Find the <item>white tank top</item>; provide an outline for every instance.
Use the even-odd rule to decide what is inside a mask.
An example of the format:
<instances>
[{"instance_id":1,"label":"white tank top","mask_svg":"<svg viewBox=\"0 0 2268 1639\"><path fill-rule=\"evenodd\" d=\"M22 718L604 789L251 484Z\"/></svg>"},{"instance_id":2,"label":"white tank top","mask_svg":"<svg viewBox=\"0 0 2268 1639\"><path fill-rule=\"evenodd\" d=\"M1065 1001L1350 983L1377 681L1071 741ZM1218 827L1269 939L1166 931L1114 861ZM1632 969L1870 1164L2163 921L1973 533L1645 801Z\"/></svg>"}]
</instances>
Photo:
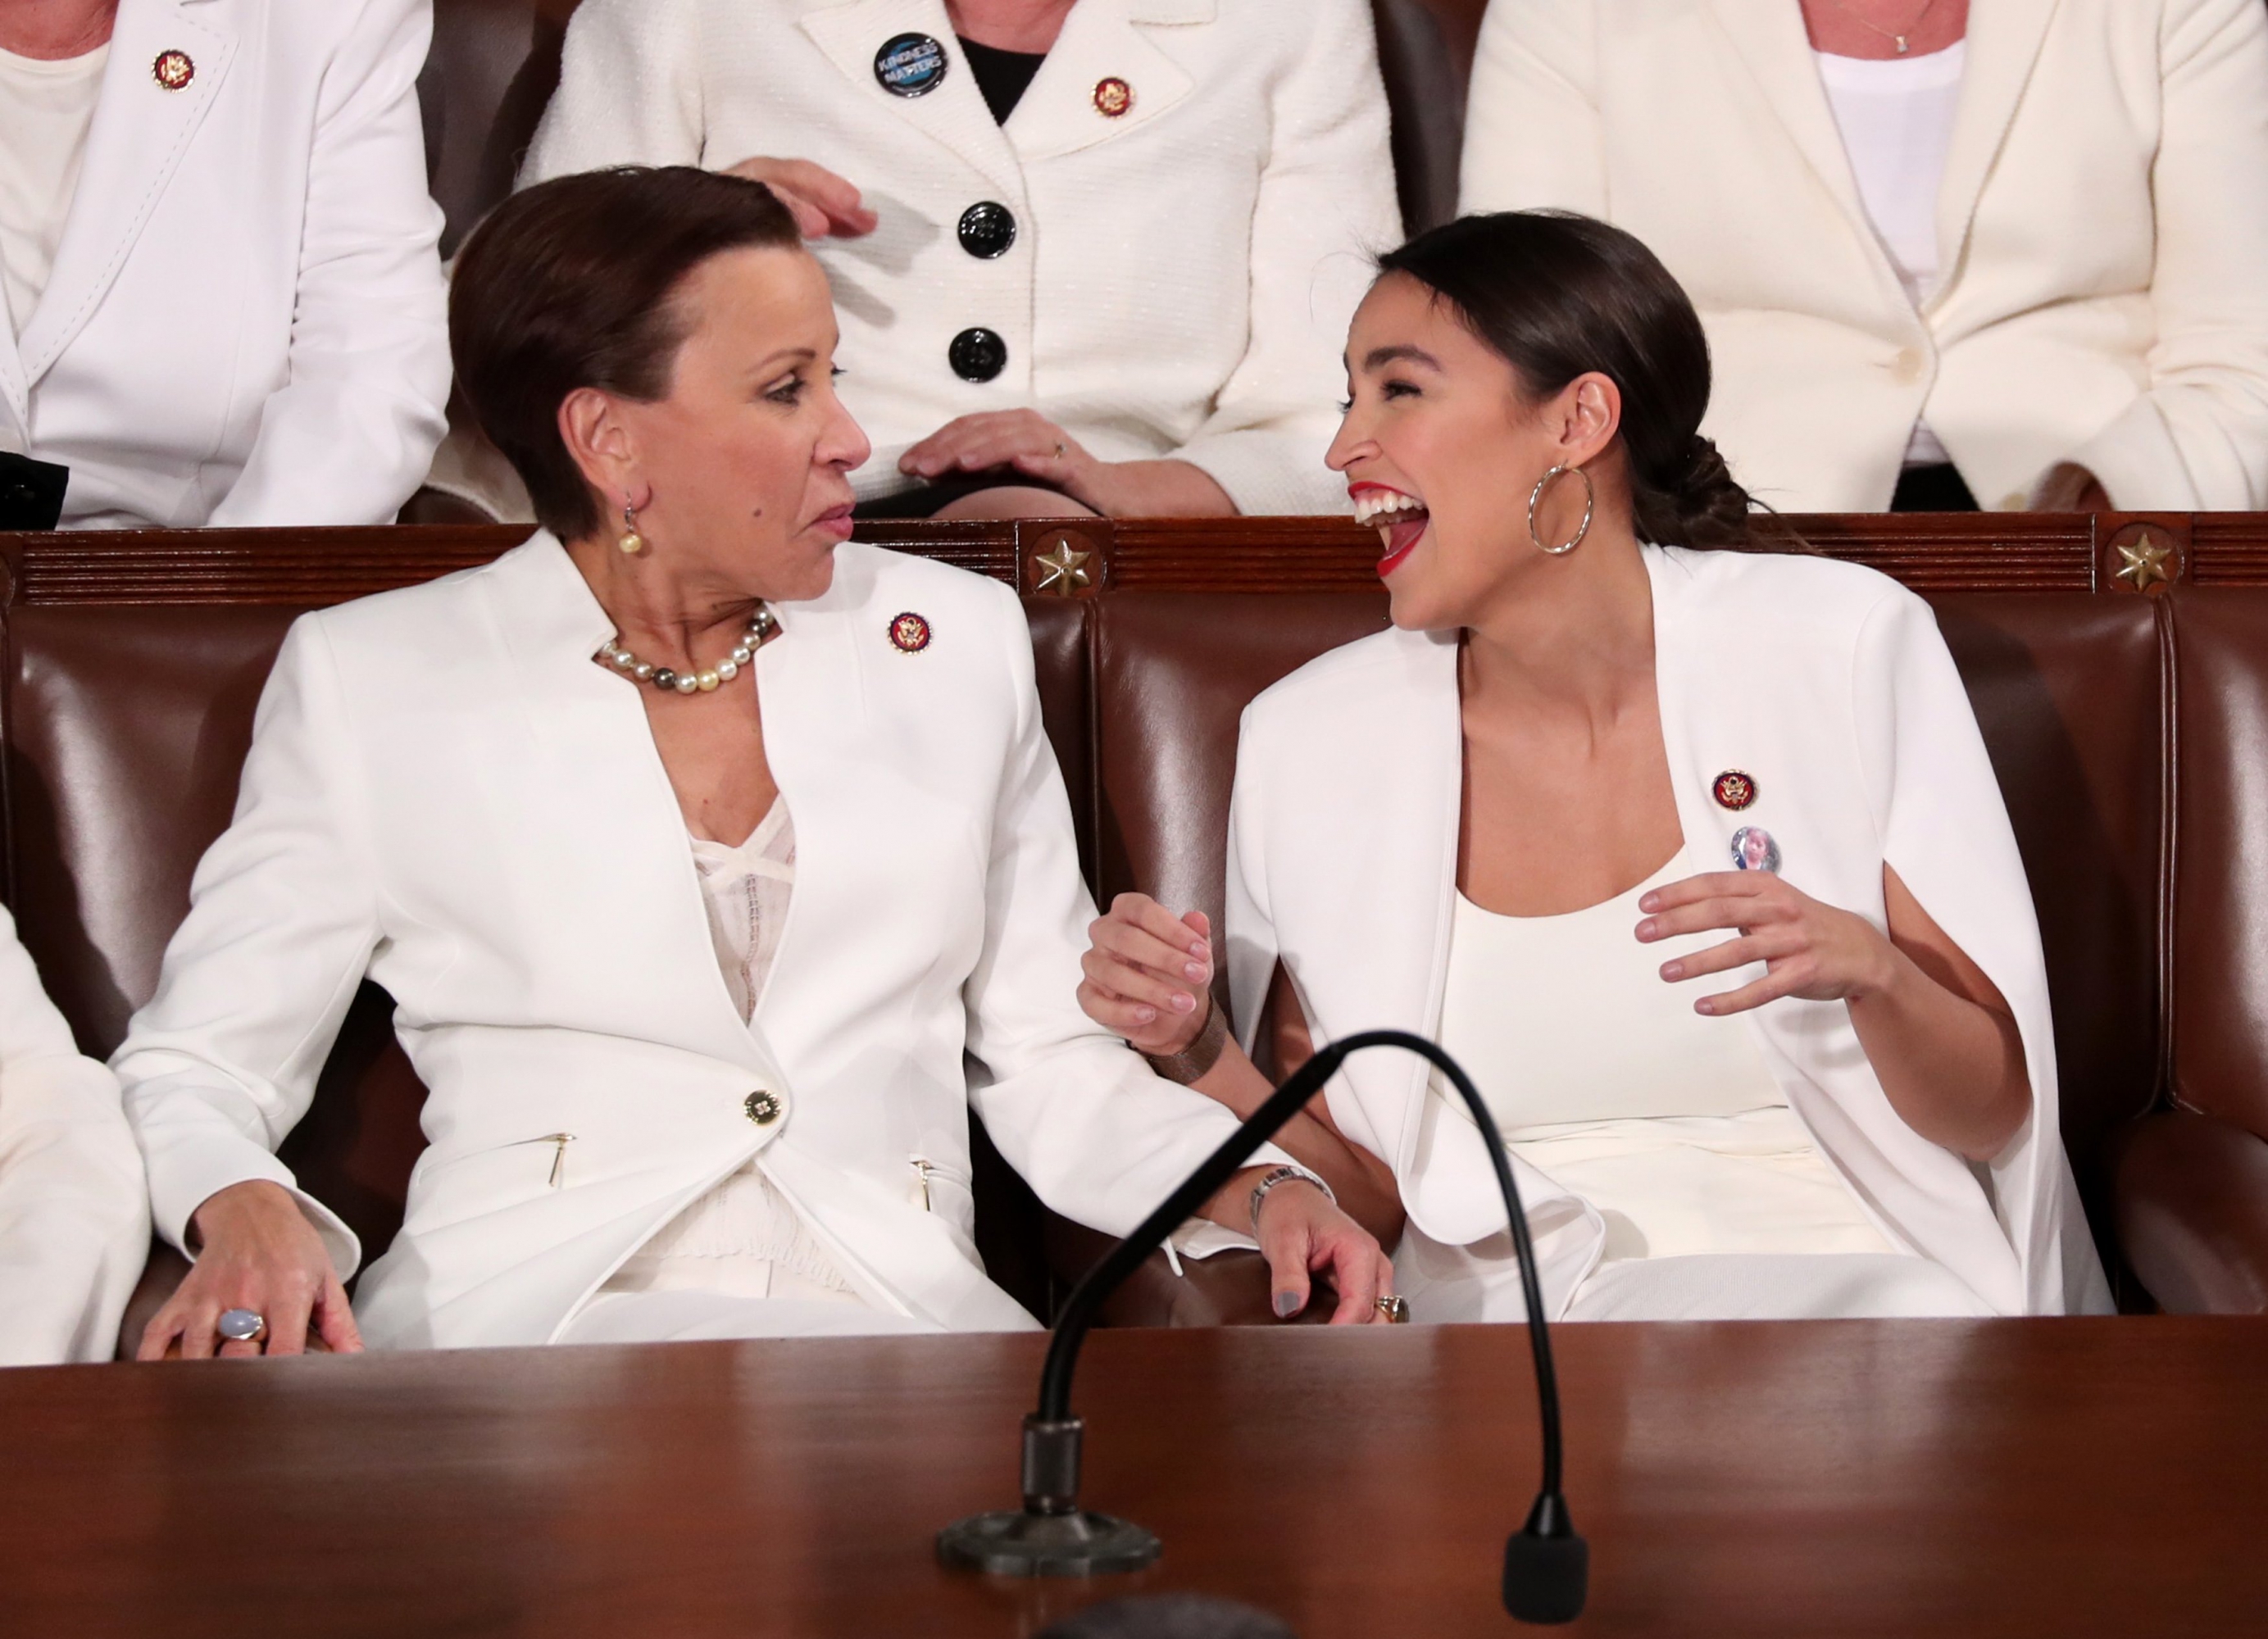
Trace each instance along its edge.
<instances>
[{"instance_id":1,"label":"white tank top","mask_svg":"<svg viewBox=\"0 0 2268 1639\"><path fill-rule=\"evenodd\" d=\"M1542 917L1499 916L1457 894L1439 1041L1468 1070L1515 1154L1599 1209L1608 1223L1605 1260L1730 1253L1895 1253L1786 1103L1745 1019L1696 1014L1695 999L1734 989L1761 968L1667 984L1657 973L1662 962L1722 942L1723 930L1642 944L1635 937L1638 899L1654 887L1698 873L1683 849L1657 873L1622 895L1572 914Z\"/></svg>"}]
</instances>

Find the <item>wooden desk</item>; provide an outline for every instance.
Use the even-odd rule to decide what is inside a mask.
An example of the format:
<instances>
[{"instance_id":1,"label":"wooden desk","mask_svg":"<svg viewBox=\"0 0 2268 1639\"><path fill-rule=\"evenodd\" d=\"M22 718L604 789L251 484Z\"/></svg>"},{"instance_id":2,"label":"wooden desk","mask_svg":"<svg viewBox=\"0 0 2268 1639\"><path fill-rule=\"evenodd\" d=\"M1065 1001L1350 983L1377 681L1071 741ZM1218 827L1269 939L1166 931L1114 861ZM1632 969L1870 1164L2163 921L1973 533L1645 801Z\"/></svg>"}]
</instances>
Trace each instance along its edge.
<instances>
[{"instance_id":1,"label":"wooden desk","mask_svg":"<svg viewBox=\"0 0 2268 1639\"><path fill-rule=\"evenodd\" d=\"M1089 1422L1087 1503L1157 1529L1167 1556L1142 1577L1081 1584L985 1581L938 1567L932 1534L961 1513L1014 1504L1018 1423L1030 1403L1042 1341L1035 1336L587 1349L0 1372L0 1625L13 1634L630 1635L1023 1635L1090 1600L1135 1589L1194 1588L1237 1596L1285 1614L1307 1638L1514 1633L1496 1603L1497 1560L1535 1483L1533 1400L1518 1329L1113 1332L1090 1340L1077 1397ZM2134 1319L1567 1327L1557 1334L1567 1398L1571 1504L1594 1549L1590 1634L2157 1635L2268 1632L2268 1320Z\"/></svg>"}]
</instances>

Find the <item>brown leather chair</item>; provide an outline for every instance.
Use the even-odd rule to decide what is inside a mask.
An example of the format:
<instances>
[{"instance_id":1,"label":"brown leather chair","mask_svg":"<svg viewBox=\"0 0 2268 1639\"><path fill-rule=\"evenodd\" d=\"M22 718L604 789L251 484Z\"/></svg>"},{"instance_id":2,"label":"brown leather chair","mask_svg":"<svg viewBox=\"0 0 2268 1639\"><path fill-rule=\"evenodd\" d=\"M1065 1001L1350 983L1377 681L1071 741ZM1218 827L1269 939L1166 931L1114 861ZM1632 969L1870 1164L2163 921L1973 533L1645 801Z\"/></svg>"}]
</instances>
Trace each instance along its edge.
<instances>
[{"instance_id":1,"label":"brown leather chair","mask_svg":"<svg viewBox=\"0 0 2268 1639\"><path fill-rule=\"evenodd\" d=\"M1404 225L1413 234L1455 217L1468 87L1485 0L1373 0L1381 63L1391 112L1393 152Z\"/></svg>"},{"instance_id":2,"label":"brown leather chair","mask_svg":"<svg viewBox=\"0 0 2268 1639\"><path fill-rule=\"evenodd\" d=\"M483 215L508 195L525 152L557 83L565 26L578 0L436 0L432 43L418 85L426 143L430 189L447 218L440 254L450 257Z\"/></svg>"}]
</instances>

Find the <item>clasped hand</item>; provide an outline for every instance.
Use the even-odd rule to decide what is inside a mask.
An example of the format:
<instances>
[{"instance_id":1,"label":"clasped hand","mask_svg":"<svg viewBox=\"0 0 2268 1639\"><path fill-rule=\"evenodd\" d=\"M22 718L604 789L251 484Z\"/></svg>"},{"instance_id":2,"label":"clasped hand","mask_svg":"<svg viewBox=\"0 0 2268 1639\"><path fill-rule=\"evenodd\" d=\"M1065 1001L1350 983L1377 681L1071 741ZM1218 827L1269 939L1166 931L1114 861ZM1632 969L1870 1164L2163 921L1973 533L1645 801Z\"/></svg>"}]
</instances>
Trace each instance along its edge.
<instances>
[{"instance_id":1,"label":"clasped hand","mask_svg":"<svg viewBox=\"0 0 2268 1639\"><path fill-rule=\"evenodd\" d=\"M188 1275L147 1326L137 1349L137 1359L228 1357L318 1352L357 1353L364 1348L342 1283L321 1239L291 1194L276 1183L259 1180L232 1186L211 1195L193 1216L202 1250ZM217 1320L231 1309L247 1309L262 1317L269 1329L261 1341L223 1341L217 1333Z\"/></svg>"},{"instance_id":2,"label":"clasped hand","mask_svg":"<svg viewBox=\"0 0 2268 1639\"><path fill-rule=\"evenodd\" d=\"M1895 951L1887 937L1865 918L1817 900L1769 871L1727 871L1700 874L1656 889L1640 899L1636 936L1643 943L1723 929L1735 930L1737 937L1660 965L1660 977L1673 983L1764 962L1765 974L1732 990L1697 999L1695 1011L1712 1017L1749 1011L1782 997L1853 1002L1888 988L1896 977Z\"/></svg>"}]
</instances>

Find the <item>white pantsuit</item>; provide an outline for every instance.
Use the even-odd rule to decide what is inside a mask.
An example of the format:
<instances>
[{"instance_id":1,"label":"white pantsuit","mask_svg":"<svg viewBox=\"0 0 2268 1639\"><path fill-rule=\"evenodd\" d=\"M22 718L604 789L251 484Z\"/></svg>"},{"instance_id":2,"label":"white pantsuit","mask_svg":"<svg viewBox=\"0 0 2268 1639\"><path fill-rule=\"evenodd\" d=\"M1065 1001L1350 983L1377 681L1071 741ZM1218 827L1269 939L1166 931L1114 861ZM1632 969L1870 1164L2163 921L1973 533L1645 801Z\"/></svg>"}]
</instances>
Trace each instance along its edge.
<instances>
[{"instance_id":1,"label":"white pantsuit","mask_svg":"<svg viewBox=\"0 0 2268 1639\"><path fill-rule=\"evenodd\" d=\"M67 1024L48 997L8 913L0 910L0 1366L109 1360L114 1355L122 1312L143 1267L149 1243L149 1218L140 1158L122 1111L117 1082L107 1067L79 1054Z\"/></svg>"},{"instance_id":2,"label":"white pantsuit","mask_svg":"<svg viewBox=\"0 0 2268 1639\"><path fill-rule=\"evenodd\" d=\"M754 1158L871 1306L924 1327L1029 1328L1033 1319L985 1276L974 1247L968 1110L978 1110L1004 1154L1056 1209L1111 1233L1127 1232L1233 1128L1219 1105L1157 1080L1139 1058L1080 1014L1074 997L1092 907L1080 879L1065 792L1040 720L1027 628L1008 588L953 569L851 543L838 549L828 593L776 609L783 629L755 662L770 764L797 828L798 872L789 921L752 1025L740 1016L718 966L681 815L633 681L592 662L612 625L561 546L542 533L490 566L301 618L289 635L261 701L235 820L202 860L157 990L114 1060L148 1165L156 1228L177 1245L199 1203L244 1179L291 1180L272 1151L306 1109L342 1016L365 974L395 998L397 1033L430 1091L403 1229L355 1294L363 1335L375 1347L537 1344L560 1337L603 1282L680 1210ZM342 1274L360 1258L351 1234L309 1202ZM891 635L902 614L922 615L931 640L909 653Z\"/></svg>"},{"instance_id":3,"label":"white pantsuit","mask_svg":"<svg viewBox=\"0 0 2268 1639\"><path fill-rule=\"evenodd\" d=\"M2121 510L2247 510L2268 505L2268 10L2257 0L1977 0L1970 10L1964 75L1937 213L1939 285L1917 311L1867 215L1794 0L1498 0L1487 12L1472 78L1461 192L1465 210L1561 207L1606 218L1646 240L1691 296L1709 332L1716 388L1704 430L1719 441L1740 481L1783 511L1879 511L1889 504L1917 418L1926 420L1984 507L2021 509L2058 462L2092 469Z\"/></svg>"},{"instance_id":4,"label":"white pantsuit","mask_svg":"<svg viewBox=\"0 0 2268 1639\"><path fill-rule=\"evenodd\" d=\"M1374 254L1400 239L1385 103L1367 5L1354 0L1079 0L1005 127L996 121L957 46L944 0L585 0L569 28L560 87L530 150L521 182L626 162L726 167L754 156L808 159L847 178L880 219L869 236L812 243L829 274L843 330L843 398L874 442L875 457L854 479L863 497L909 487L896 463L906 448L961 415L1029 406L1106 460L1179 458L1208 472L1245 513L1341 512L1344 489L1322 466L1344 380L1339 356ZM920 95L894 95L876 77L881 48L909 36L937 41L947 58L942 77ZM991 333L1004 348L996 374L970 379L954 366L954 341L973 329ZM963 237L963 217L980 203L1005 212L1013 242L992 237ZM1097 90L1113 79L1128 88L1123 112Z\"/></svg>"},{"instance_id":5,"label":"white pantsuit","mask_svg":"<svg viewBox=\"0 0 2268 1639\"><path fill-rule=\"evenodd\" d=\"M1742 826L1765 827L1779 846L1784 877L1808 894L1883 925L1886 864L2002 992L2020 1027L2034 1099L2029 1119L1980 1178L1962 1158L1915 1133L1889 1104L1842 1004L1783 998L1743 1017L1786 1100L1893 1248L1934 1262L1973 1294L1978 1312L2011 1315L2110 1308L2109 1295L2059 1139L2054 1043L2036 921L2017 847L1967 696L1926 605L1883 575L1826 559L1647 548L1662 731L1686 849L1703 869L1730 869L1729 842ZM1454 636L1390 630L1329 653L1256 698L1244 716L1231 820L1226 938L1236 1017L1249 1029L1279 959L1319 1042L1381 1026L1434 1035L1441 1016L1456 873L1463 746ZM1506 1240L1504 1211L1478 1128L1429 1095L1422 1061L1375 1051L1356 1055L1327 1091L1339 1128L1394 1166L1413 1232L1401 1259L1416 1276L1447 1283L1461 1249ZM1605 1229L1594 1208L1514 1156L1550 1302L1560 1313L1599 1262ZM1726 770L1748 773L1757 793L1749 810L1729 812L1712 795ZM1517 1314L1516 1284L1506 1283L1506 1308L1475 1305L1477 1319Z\"/></svg>"},{"instance_id":6,"label":"white pantsuit","mask_svg":"<svg viewBox=\"0 0 2268 1639\"><path fill-rule=\"evenodd\" d=\"M450 377L443 283L436 252L442 216L426 191L416 83L431 31L430 0L122 0L79 180L48 284L17 337L0 324L0 447L70 467L65 526L276 526L389 523L422 479L442 434ZM174 89L152 70L167 57Z\"/></svg>"}]
</instances>

